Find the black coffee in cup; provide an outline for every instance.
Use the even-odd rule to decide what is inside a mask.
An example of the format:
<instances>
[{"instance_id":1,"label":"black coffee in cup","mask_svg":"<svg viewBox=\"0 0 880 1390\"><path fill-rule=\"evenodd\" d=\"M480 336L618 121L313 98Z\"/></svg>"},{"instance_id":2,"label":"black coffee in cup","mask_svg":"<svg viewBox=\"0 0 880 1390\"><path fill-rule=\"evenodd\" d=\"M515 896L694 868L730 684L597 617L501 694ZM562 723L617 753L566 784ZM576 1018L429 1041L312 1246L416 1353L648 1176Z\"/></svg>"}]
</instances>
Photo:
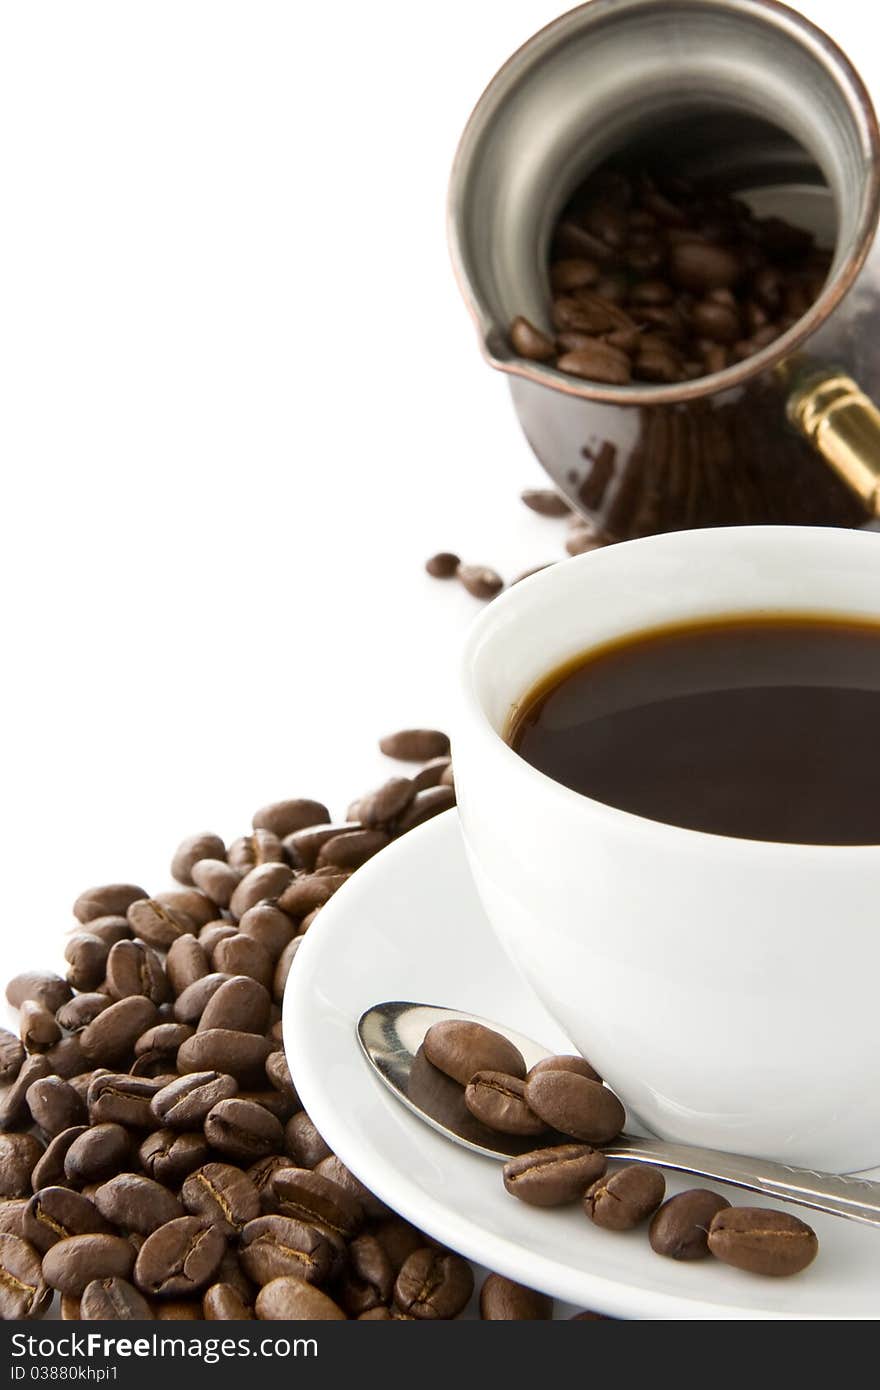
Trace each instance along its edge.
<instances>
[{"instance_id":1,"label":"black coffee in cup","mask_svg":"<svg viewBox=\"0 0 880 1390\"><path fill-rule=\"evenodd\" d=\"M582 654L549 673L517 706L510 721L508 742L527 762L557 781L600 802L657 821L701 831L756 840L811 844L875 844L880 836L880 624L814 613L724 617L639 632Z\"/></svg>"}]
</instances>

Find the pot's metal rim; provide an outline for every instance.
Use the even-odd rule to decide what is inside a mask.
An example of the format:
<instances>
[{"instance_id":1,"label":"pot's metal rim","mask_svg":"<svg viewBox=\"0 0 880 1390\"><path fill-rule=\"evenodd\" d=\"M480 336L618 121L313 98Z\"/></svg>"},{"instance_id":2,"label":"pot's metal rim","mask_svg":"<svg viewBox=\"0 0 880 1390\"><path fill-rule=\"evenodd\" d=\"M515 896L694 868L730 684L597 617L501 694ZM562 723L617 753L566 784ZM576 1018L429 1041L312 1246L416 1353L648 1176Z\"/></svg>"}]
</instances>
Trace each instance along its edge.
<instances>
[{"instance_id":1,"label":"pot's metal rim","mask_svg":"<svg viewBox=\"0 0 880 1390\"><path fill-rule=\"evenodd\" d=\"M465 186L471 157L488 123L522 76L541 61L547 51L568 35L614 11L638 10L653 0L588 0L539 29L512 54L487 85L468 118L453 159L447 198L447 240L455 278L467 308L476 325L483 357L495 369L577 398L622 406L675 404L702 398L741 386L767 370L783 363L825 323L852 287L871 250L880 217L880 128L871 98L861 76L838 44L821 28L779 0L720 0L722 7L759 16L803 44L835 78L848 98L848 104L860 133L869 172L862 213L850 255L807 313L768 347L723 371L675 385L614 387L580 380L558 370L513 354L501 356L489 343L493 337L506 343L506 325L500 327L487 314L476 293L465 266L461 235ZM685 0L695 8L719 8L719 0Z\"/></svg>"}]
</instances>

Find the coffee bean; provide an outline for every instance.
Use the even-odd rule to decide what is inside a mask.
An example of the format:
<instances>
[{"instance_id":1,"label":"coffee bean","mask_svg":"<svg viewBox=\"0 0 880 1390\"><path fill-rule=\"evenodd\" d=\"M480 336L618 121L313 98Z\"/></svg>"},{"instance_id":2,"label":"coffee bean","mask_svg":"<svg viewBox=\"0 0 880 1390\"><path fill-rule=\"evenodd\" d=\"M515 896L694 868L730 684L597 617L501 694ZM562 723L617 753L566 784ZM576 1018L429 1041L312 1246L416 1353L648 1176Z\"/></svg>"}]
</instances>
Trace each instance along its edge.
<instances>
[{"instance_id":1,"label":"coffee bean","mask_svg":"<svg viewBox=\"0 0 880 1390\"><path fill-rule=\"evenodd\" d=\"M83 1134L88 1132L88 1127L83 1125L71 1127L52 1139L47 1146L31 1174L31 1186L34 1191L50 1186L66 1184L69 1180L65 1173L65 1161L67 1153L75 1141Z\"/></svg>"},{"instance_id":2,"label":"coffee bean","mask_svg":"<svg viewBox=\"0 0 880 1390\"><path fill-rule=\"evenodd\" d=\"M56 1075L38 1079L27 1089L26 1100L35 1124L49 1137L53 1138L70 1127L84 1123L87 1118L86 1106L76 1090L66 1081Z\"/></svg>"},{"instance_id":3,"label":"coffee bean","mask_svg":"<svg viewBox=\"0 0 880 1390\"><path fill-rule=\"evenodd\" d=\"M163 1087L152 1097L151 1112L154 1121L173 1129L193 1131L202 1125L206 1117L216 1104L237 1094L239 1085L233 1076L213 1071L203 1071L182 1076Z\"/></svg>"},{"instance_id":4,"label":"coffee bean","mask_svg":"<svg viewBox=\"0 0 880 1390\"><path fill-rule=\"evenodd\" d=\"M422 1248L410 1255L403 1264L395 1283L395 1302L401 1310L419 1319L454 1319L464 1309L473 1292L474 1280L470 1265L458 1255L431 1248Z\"/></svg>"},{"instance_id":5,"label":"coffee bean","mask_svg":"<svg viewBox=\"0 0 880 1390\"><path fill-rule=\"evenodd\" d=\"M331 1180L346 1191L359 1203L365 1216L371 1221L383 1220L392 1214L387 1205L364 1185L342 1162L335 1154L331 1154L314 1166L314 1171L321 1176Z\"/></svg>"},{"instance_id":6,"label":"coffee bean","mask_svg":"<svg viewBox=\"0 0 880 1390\"><path fill-rule=\"evenodd\" d=\"M273 1049L267 1039L254 1034L218 1028L198 1032L181 1045L177 1055L177 1069L182 1074L210 1070L234 1076L240 1085L258 1084L264 1072L266 1058Z\"/></svg>"},{"instance_id":7,"label":"coffee bean","mask_svg":"<svg viewBox=\"0 0 880 1390\"><path fill-rule=\"evenodd\" d=\"M283 1129L278 1119L259 1104L236 1097L218 1101L204 1120L204 1131L209 1144L219 1152L239 1161L251 1162L280 1148L283 1138Z\"/></svg>"},{"instance_id":8,"label":"coffee bean","mask_svg":"<svg viewBox=\"0 0 880 1390\"><path fill-rule=\"evenodd\" d=\"M180 992L174 1004L173 1012L176 1021L190 1025L197 1025L209 1001L231 977L227 972L214 971L195 980Z\"/></svg>"},{"instance_id":9,"label":"coffee bean","mask_svg":"<svg viewBox=\"0 0 880 1390\"><path fill-rule=\"evenodd\" d=\"M197 930L216 918L216 904L205 894L194 887L164 890L154 896L153 902L161 908L187 924L184 930L192 930L193 925Z\"/></svg>"},{"instance_id":10,"label":"coffee bean","mask_svg":"<svg viewBox=\"0 0 880 1390\"><path fill-rule=\"evenodd\" d=\"M43 1055L49 1065L50 1074L54 1074L66 1079L70 1079L86 1070L90 1065L81 1048L78 1035L70 1035L62 1038Z\"/></svg>"},{"instance_id":11,"label":"coffee bean","mask_svg":"<svg viewBox=\"0 0 880 1390\"><path fill-rule=\"evenodd\" d=\"M263 1285L282 1276L291 1275L308 1283L323 1283L329 1274L333 1258L330 1241L314 1227L281 1215L274 1214L259 1217L246 1225L241 1232L240 1259L244 1271L256 1284Z\"/></svg>"},{"instance_id":12,"label":"coffee bean","mask_svg":"<svg viewBox=\"0 0 880 1390\"><path fill-rule=\"evenodd\" d=\"M142 1143L138 1152L139 1159L146 1173L156 1180L172 1187L181 1183L192 1172L204 1165L208 1158L209 1151L207 1142L202 1133L190 1132L179 1133L169 1128L162 1128L149 1135Z\"/></svg>"},{"instance_id":13,"label":"coffee bean","mask_svg":"<svg viewBox=\"0 0 880 1390\"><path fill-rule=\"evenodd\" d=\"M22 1219L22 1235L42 1254L60 1240L73 1236L94 1233L115 1234L111 1225L99 1211L94 1202L82 1194L62 1186L48 1186L37 1191L27 1202Z\"/></svg>"},{"instance_id":14,"label":"coffee bean","mask_svg":"<svg viewBox=\"0 0 880 1390\"><path fill-rule=\"evenodd\" d=\"M301 938L294 938L284 949L277 962L273 977L272 988L272 997L277 1004L281 1003L283 999L288 977L293 961L301 943Z\"/></svg>"},{"instance_id":15,"label":"coffee bean","mask_svg":"<svg viewBox=\"0 0 880 1390\"><path fill-rule=\"evenodd\" d=\"M196 862L193 866L191 876L194 884L209 897L218 908L227 908L242 877L241 873L225 862L225 860L206 858Z\"/></svg>"},{"instance_id":16,"label":"coffee bean","mask_svg":"<svg viewBox=\"0 0 880 1390\"><path fill-rule=\"evenodd\" d=\"M598 1179L590 1186L584 1196L584 1210L594 1223L607 1229L620 1231L631 1229L646 1219L662 1202L665 1191L665 1180L660 1170L641 1164L630 1164Z\"/></svg>"},{"instance_id":17,"label":"coffee bean","mask_svg":"<svg viewBox=\"0 0 880 1390\"><path fill-rule=\"evenodd\" d=\"M23 1046L30 1053L48 1051L61 1037L61 1030L53 1014L41 1004L34 1000L26 1000L21 1006L19 1015L20 1035Z\"/></svg>"},{"instance_id":18,"label":"coffee bean","mask_svg":"<svg viewBox=\"0 0 880 1390\"><path fill-rule=\"evenodd\" d=\"M5 1084L14 1081L19 1072L25 1057L25 1051L20 1039L8 1030L0 1028L0 1083Z\"/></svg>"},{"instance_id":19,"label":"coffee bean","mask_svg":"<svg viewBox=\"0 0 880 1390\"><path fill-rule=\"evenodd\" d=\"M52 1074L52 1068L46 1057L38 1054L25 1059L19 1070L17 1077L7 1088L0 1099L0 1130L10 1130L31 1122L31 1118L26 1098L28 1089L34 1081Z\"/></svg>"},{"instance_id":20,"label":"coffee bean","mask_svg":"<svg viewBox=\"0 0 880 1390\"><path fill-rule=\"evenodd\" d=\"M549 1070L536 1073L526 1084L525 1097L532 1110L549 1126L565 1134L592 1144L607 1143L622 1130L625 1119L625 1112L618 1098L606 1087L574 1072Z\"/></svg>"},{"instance_id":21,"label":"coffee bean","mask_svg":"<svg viewBox=\"0 0 880 1390\"><path fill-rule=\"evenodd\" d=\"M612 385L627 385L631 379L631 366L628 358L623 351L596 339L590 345L573 352L566 352L559 357L557 364L559 370L584 379L591 380Z\"/></svg>"},{"instance_id":22,"label":"coffee bean","mask_svg":"<svg viewBox=\"0 0 880 1390\"><path fill-rule=\"evenodd\" d=\"M132 1244L124 1238L109 1234L91 1233L63 1238L49 1248L43 1256L42 1269L46 1283L59 1292L81 1297L84 1290L93 1280L113 1277L128 1278L135 1260L135 1253Z\"/></svg>"},{"instance_id":23,"label":"coffee bean","mask_svg":"<svg viewBox=\"0 0 880 1390\"><path fill-rule=\"evenodd\" d=\"M146 1295L165 1299L196 1294L210 1282L221 1261L226 1248L225 1237L217 1228L207 1225L199 1217L181 1216L168 1222L149 1235L138 1253L134 1268L134 1284Z\"/></svg>"},{"instance_id":24,"label":"coffee bean","mask_svg":"<svg viewBox=\"0 0 880 1390\"><path fill-rule=\"evenodd\" d=\"M227 1283L215 1283L204 1292L202 1303L202 1312L205 1320L242 1320L253 1319L255 1315L250 1305L246 1303L237 1289Z\"/></svg>"},{"instance_id":25,"label":"coffee bean","mask_svg":"<svg viewBox=\"0 0 880 1390\"><path fill-rule=\"evenodd\" d=\"M341 1305L349 1316L356 1317L379 1306L387 1305L392 1299L395 1275L389 1256L379 1241L371 1234L362 1234L354 1239L349 1246L347 1267L337 1292Z\"/></svg>"},{"instance_id":26,"label":"coffee bean","mask_svg":"<svg viewBox=\"0 0 880 1390\"><path fill-rule=\"evenodd\" d=\"M226 850L224 840L212 833L207 832L187 837L180 843L172 859L171 870L172 875L178 882L188 886L193 883L192 872L194 865L201 860L211 859L225 862Z\"/></svg>"},{"instance_id":27,"label":"coffee bean","mask_svg":"<svg viewBox=\"0 0 880 1390\"><path fill-rule=\"evenodd\" d=\"M147 1301L127 1280L115 1277L94 1280L85 1287L80 1303L79 1316L81 1320L152 1320L153 1314Z\"/></svg>"},{"instance_id":28,"label":"coffee bean","mask_svg":"<svg viewBox=\"0 0 880 1390\"><path fill-rule=\"evenodd\" d=\"M568 1071L585 1077L590 1080L601 1083L602 1079L588 1061L580 1056L568 1055L555 1055L543 1059L533 1066L528 1073L526 1080L530 1081L534 1076L546 1071Z\"/></svg>"},{"instance_id":29,"label":"coffee bean","mask_svg":"<svg viewBox=\"0 0 880 1390\"><path fill-rule=\"evenodd\" d=\"M359 822L346 821L337 823L325 823L294 832L284 839L284 849L291 864L298 870L308 872L313 869L320 849L326 841L348 831L358 830L362 828Z\"/></svg>"},{"instance_id":30,"label":"coffee bean","mask_svg":"<svg viewBox=\"0 0 880 1390\"><path fill-rule=\"evenodd\" d=\"M330 823L330 814L324 803L306 798L295 798L287 800L274 802L259 809L251 819L255 831L261 829L270 831L281 840L293 832L324 823Z\"/></svg>"},{"instance_id":31,"label":"coffee bean","mask_svg":"<svg viewBox=\"0 0 880 1390\"><path fill-rule=\"evenodd\" d=\"M408 1257L428 1244L427 1238L412 1225L399 1217L393 1215L373 1225L370 1233L380 1244L388 1256L393 1270L396 1276Z\"/></svg>"},{"instance_id":32,"label":"coffee bean","mask_svg":"<svg viewBox=\"0 0 880 1390\"><path fill-rule=\"evenodd\" d=\"M253 1181L239 1169L228 1164L213 1162L205 1165L187 1177L181 1191L181 1199L188 1212L215 1226L228 1237L238 1234L246 1224L260 1217L260 1193Z\"/></svg>"},{"instance_id":33,"label":"coffee bean","mask_svg":"<svg viewBox=\"0 0 880 1390\"><path fill-rule=\"evenodd\" d=\"M500 575L490 567L481 565L460 563L457 570L457 577L465 589L475 598L486 600L493 598L503 589L503 581Z\"/></svg>"},{"instance_id":34,"label":"coffee bean","mask_svg":"<svg viewBox=\"0 0 880 1390\"><path fill-rule=\"evenodd\" d=\"M346 880L348 874L342 871L329 870L325 869L298 875L279 900L278 906L292 917L301 919L326 903Z\"/></svg>"},{"instance_id":35,"label":"coffee bean","mask_svg":"<svg viewBox=\"0 0 880 1390\"><path fill-rule=\"evenodd\" d=\"M272 962L276 962L286 946L294 936L294 924L291 918L276 906L269 903L258 903L242 915L238 925L240 934L250 937L262 947Z\"/></svg>"},{"instance_id":36,"label":"coffee bean","mask_svg":"<svg viewBox=\"0 0 880 1390\"><path fill-rule=\"evenodd\" d=\"M77 995L60 1007L56 1014L56 1018L61 1027L72 1032L79 1032L86 1026L113 1002L108 995L95 992L86 992Z\"/></svg>"},{"instance_id":37,"label":"coffee bean","mask_svg":"<svg viewBox=\"0 0 880 1390\"><path fill-rule=\"evenodd\" d=\"M110 914L89 920L86 929L88 934L97 937L106 943L109 948L119 940L131 938L131 928L125 916L116 914Z\"/></svg>"},{"instance_id":38,"label":"coffee bean","mask_svg":"<svg viewBox=\"0 0 880 1390\"><path fill-rule=\"evenodd\" d=\"M332 1152L317 1130L307 1113L303 1110L294 1115L286 1124L284 1134L284 1150L294 1161L297 1167L311 1169L324 1159L332 1156Z\"/></svg>"},{"instance_id":39,"label":"coffee bean","mask_svg":"<svg viewBox=\"0 0 880 1390\"><path fill-rule=\"evenodd\" d=\"M234 917L239 918L259 901L279 899L292 880L293 870L286 863L266 863L258 866L249 871L236 887L229 904L230 910Z\"/></svg>"},{"instance_id":40,"label":"coffee bean","mask_svg":"<svg viewBox=\"0 0 880 1390\"><path fill-rule=\"evenodd\" d=\"M60 1315L63 1320L79 1320L80 1316L80 1308L81 1300L73 1295L66 1295L62 1294L60 1300Z\"/></svg>"},{"instance_id":41,"label":"coffee bean","mask_svg":"<svg viewBox=\"0 0 880 1390\"><path fill-rule=\"evenodd\" d=\"M280 838L273 831L266 829L255 829L253 834L241 837L230 846L227 855L227 863L244 876L260 865L285 862L285 850Z\"/></svg>"},{"instance_id":42,"label":"coffee bean","mask_svg":"<svg viewBox=\"0 0 880 1390\"><path fill-rule=\"evenodd\" d=\"M34 1001L53 1013L72 997L72 990L69 984L59 976L49 972L24 972L11 979L6 988L6 999L13 1008L20 1009L26 1001Z\"/></svg>"},{"instance_id":43,"label":"coffee bean","mask_svg":"<svg viewBox=\"0 0 880 1390\"><path fill-rule=\"evenodd\" d=\"M165 960L165 971L174 993L179 996L192 984L210 973L210 965L206 951L194 935L188 933L179 937L172 943Z\"/></svg>"},{"instance_id":44,"label":"coffee bean","mask_svg":"<svg viewBox=\"0 0 880 1390\"><path fill-rule=\"evenodd\" d=\"M424 1052L429 1061L440 1070L464 1086L480 1071L500 1072L523 1080L526 1073L525 1063L519 1051L507 1038L483 1025L463 1020L450 1019L431 1025L424 1038Z\"/></svg>"},{"instance_id":45,"label":"coffee bean","mask_svg":"<svg viewBox=\"0 0 880 1390\"><path fill-rule=\"evenodd\" d=\"M734 254L722 246L696 242L684 242L672 247L669 254L669 271L674 282L685 289L698 292L732 286L741 276L742 266Z\"/></svg>"},{"instance_id":46,"label":"coffee bean","mask_svg":"<svg viewBox=\"0 0 880 1390\"><path fill-rule=\"evenodd\" d=\"M649 1237L652 1248L656 1253L678 1260L693 1260L709 1255L708 1231L712 1221L719 1211L726 1210L731 1205L726 1199L706 1189L690 1189L667 1200L656 1212L651 1222Z\"/></svg>"},{"instance_id":47,"label":"coffee bean","mask_svg":"<svg viewBox=\"0 0 880 1390\"><path fill-rule=\"evenodd\" d=\"M272 1086L288 1100L292 1102L299 1102L289 1069L284 1052L280 1050L273 1053L267 1058L265 1066L267 1078Z\"/></svg>"},{"instance_id":48,"label":"coffee bean","mask_svg":"<svg viewBox=\"0 0 880 1390\"><path fill-rule=\"evenodd\" d=\"M125 915L130 905L136 901L147 897L146 891L136 885L126 884L110 884L86 890L78 897L73 908L73 912L78 921L85 924L96 918L101 918L112 915Z\"/></svg>"},{"instance_id":49,"label":"coffee bean","mask_svg":"<svg viewBox=\"0 0 880 1390\"><path fill-rule=\"evenodd\" d=\"M138 1037L158 1021L156 1005L144 996L134 995L114 1002L81 1031L78 1037L83 1054L94 1063L106 1064L125 1060L131 1053Z\"/></svg>"},{"instance_id":50,"label":"coffee bean","mask_svg":"<svg viewBox=\"0 0 880 1390\"><path fill-rule=\"evenodd\" d=\"M543 1207L552 1207L572 1203L582 1197L586 1189L606 1171L606 1160L604 1154L584 1144L566 1144L538 1150L512 1158L504 1164L503 1173L504 1186L510 1194L531 1205Z\"/></svg>"},{"instance_id":51,"label":"coffee bean","mask_svg":"<svg viewBox=\"0 0 880 1390\"><path fill-rule=\"evenodd\" d=\"M693 309L692 322L694 330L701 336L717 343L730 345L741 336L741 325L739 315L734 306L727 306L707 299L698 303Z\"/></svg>"},{"instance_id":52,"label":"coffee bean","mask_svg":"<svg viewBox=\"0 0 880 1390\"><path fill-rule=\"evenodd\" d=\"M486 1278L480 1291L480 1315L482 1320L552 1320L553 1300L546 1295L526 1287L498 1274L491 1273Z\"/></svg>"},{"instance_id":53,"label":"coffee bean","mask_svg":"<svg viewBox=\"0 0 880 1390\"><path fill-rule=\"evenodd\" d=\"M361 866L376 853L389 843L389 836L383 831L376 829L365 829L335 837L324 844L318 854L316 864L318 868L329 865L344 869L353 870Z\"/></svg>"},{"instance_id":54,"label":"coffee bean","mask_svg":"<svg viewBox=\"0 0 880 1390\"><path fill-rule=\"evenodd\" d=\"M217 971L222 972L230 976L248 976L268 989L274 975L274 963L265 948L256 940L250 936L240 932L225 937L217 943L213 953L213 963Z\"/></svg>"},{"instance_id":55,"label":"coffee bean","mask_svg":"<svg viewBox=\"0 0 880 1390\"><path fill-rule=\"evenodd\" d=\"M517 316L510 325L510 338L512 347L517 354L528 359L538 361L550 361L554 355L554 345L552 340L525 317Z\"/></svg>"},{"instance_id":56,"label":"coffee bean","mask_svg":"<svg viewBox=\"0 0 880 1390\"><path fill-rule=\"evenodd\" d=\"M31 1175L43 1152L43 1145L33 1135L17 1133L0 1133L0 1197L20 1197L31 1194Z\"/></svg>"},{"instance_id":57,"label":"coffee bean","mask_svg":"<svg viewBox=\"0 0 880 1390\"><path fill-rule=\"evenodd\" d=\"M198 1032L216 1028L252 1033L265 1034L268 1023L272 999L263 984L246 975L234 975L223 982L207 1003L198 1023Z\"/></svg>"},{"instance_id":58,"label":"coffee bean","mask_svg":"<svg viewBox=\"0 0 880 1390\"><path fill-rule=\"evenodd\" d=\"M557 518L567 517L572 513L569 505L563 497L553 489L543 488L524 489L520 494L521 500L531 510L543 516Z\"/></svg>"},{"instance_id":59,"label":"coffee bean","mask_svg":"<svg viewBox=\"0 0 880 1390\"><path fill-rule=\"evenodd\" d=\"M384 736L379 742L380 749L385 755L403 761L424 762L433 757L448 756L450 749L449 737L438 730L424 729L408 729Z\"/></svg>"},{"instance_id":60,"label":"coffee bean","mask_svg":"<svg viewBox=\"0 0 880 1390\"><path fill-rule=\"evenodd\" d=\"M165 906L156 899L143 898L135 901L128 907L127 918L134 934L147 944L161 950L168 950L178 937L194 931L196 925L192 918Z\"/></svg>"},{"instance_id":61,"label":"coffee bean","mask_svg":"<svg viewBox=\"0 0 880 1390\"><path fill-rule=\"evenodd\" d=\"M22 1227L23 1216L28 1204L28 1199L21 1198L0 1199L0 1234L10 1234L22 1238L24 1234Z\"/></svg>"},{"instance_id":62,"label":"coffee bean","mask_svg":"<svg viewBox=\"0 0 880 1390\"><path fill-rule=\"evenodd\" d=\"M467 1108L476 1118L493 1130L507 1134L534 1135L542 1133L546 1128L545 1124L530 1108L525 1099L525 1084L523 1080L497 1071L479 1071L472 1077L465 1090L464 1097Z\"/></svg>"},{"instance_id":63,"label":"coffee bean","mask_svg":"<svg viewBox=\"0 0 880 1390\"><path fill-rule=\"evenodd\" d=\"M4 1321L30 1320L42 1317L51 1300L51 1292L44 1279L40 1256L30 1243L14 1235L0 1233L0 1318Z\"/></svg>"},{"instance_id":64,"label":"coffee bean","mask_svg":"<svg viewBox=\"0 0 880 1390\"><path fill-rule=\"evenodd\" d=\"M258 1160L247 1168L246 1174L253 1183L260 1195L261 1201L261 1211L268 1212L274 1210L275 1202L271 1194L270 1182L274 1174L282 1168L291 1167L291 1162L288 1157L276 1154Z\"/></svg>"},{"instance_id":65,"label":"coffee bean","mask_svg":"<svg viewBox=\"0 0 880 1390\"><path fill-rule=\"evenodd\" d=\"M135 1043L135 1056L141 1057L149 1053L173 1059L181 1044L193 1035L194 1029L189 1025L173 1022L164 1022L155 1025L140 1036ZM171 1066L165 1070L174 1070Z\"/></svg>"},{"instance_id":66,"label":"coffee bean","mask_svg":"<svg viewBox=\"0 0 880 1390\"><path fill-rule=\"evenodd\" d=\"M66 943L64 954L69 966L67 973L67 981L74 989L86 991L95 989L104 979L106 964L110 947L108 943L99 937L85 932L81 932L69 937Z\"/></svg>"},{"instance_id":67,"label":"coffee bean","mask_svg":"<svg viewBox=\"0 0 880 1390\"><path fill-rule=\"evenodd\" d=\"M289 1167L280 1169L274 1173L270 1181L271 1192L282 1214L332 1232L344 1239L351 1239L364 1225L364 1212L359 1200L338 1183L314 1171Z\"/></svg>"},{"instance_id":68,"label":"coffee bean","mask_svg":"<svg viewBox=\"0 0 880 1390\"><path fill-rule=\"evenodd\" d=\"M95 1205L106 1219L125 1231L148 1235L164 1223L184 1215L183 1208L171 1190L152 1179L137 1174L124 1172L116 1175L100 1186L94 1196Z\"/></svg>"},{"instance_id":69,"label":"coffee bean","mask_svg":"<svg viewBox=\"0 0 880 1390\"><path fill-rule=\"evenodd\" d=\"M171 989L160 959L154 950L140 941L127 940L116 943L111 949L106 964L107 988L114 1000L143 995L157 1005L171 999Z\"/></svg>"},{"instance_id":70,"label":"coffee bean","mask_svg":"<svg viewBox=\"0 0 880 1390\"><path fill-rule=\"evenodd\" d=\"M718 1212L712 1220L708 1235L708 1246L711 1253L725 1263L749 1272L776 1277L788 1276L800 1272L812 1262L818 1251L818 1242L814 1231L805 1223L786 1212L763 1208L729 1207Z\"/></svg>"},{"instance_id":71,"label":"coffee bean","mask_svg":"<svg viewBox=\"0 0 880 1390\"><path fill-rule=\"evenodd\" d=\"M298 1277L283 1276L274 1278L262 1288L257 1296L255 1307L257 1318L264 1320L290 1320L305 1321L328 1320L345 1320L345 1314L329 1296Z\"/></svg>"},{"instance_id":72,"label":"coffee bean","mask_svg":"<svg viewBox=\"0 0 880 1390\"><path fill-rule=\"evenodd\" d=\"M437 552L428 558L424 565L427 573L433 577L441 579L449 579L455 576L460 560L459 556L452 552Z\"/></svg>"},{"instance_id":73,"label":"coffee bean","mask_svg":"<svg viewBox=\"0 0 880 1390\"><path fill-rule=\"evenodd\" d=\"M444 775L451 768L451 760L449 756L441 756L430 760L412 776L411 780L417 793L426 789L440 785Z\"/></svg>"},{"instance_id":74,"label":"coffee bean","mask_svg":"<svg viewBox=\"0 0 880 1390\"><path fill-rule=\"evenodd\" d=\"M129 1155L131 1144L129 1133L117 1123L102 1123L87 1129L76 1137L67 1150L64 1160L64 1171L67 1178L74 1182L82 1184L105 1179L122 1168Z\"/></svg>"}]
</instances>

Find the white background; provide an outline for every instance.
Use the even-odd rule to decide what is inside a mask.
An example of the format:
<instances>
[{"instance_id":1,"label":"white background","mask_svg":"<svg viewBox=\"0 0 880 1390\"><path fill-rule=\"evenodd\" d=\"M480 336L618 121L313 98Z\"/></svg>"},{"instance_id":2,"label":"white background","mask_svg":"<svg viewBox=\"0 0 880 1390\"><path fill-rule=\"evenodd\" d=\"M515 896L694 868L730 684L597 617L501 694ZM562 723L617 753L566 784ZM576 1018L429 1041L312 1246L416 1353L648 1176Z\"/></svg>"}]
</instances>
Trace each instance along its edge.
<instances>
[{"instance_id":1,"label":"white background","mask_svg":"<svg viewBox=\"0 0 880 1390\"><path fill-rule=\"evenodd\" d=\"M563 7L559 0L373 0L323 4L181 0L8 0L0 9L0 460L2 464L2 973L55 959L73 898L84 886L114 878L167 887L169 855L183 834L209 827L230 838L246 829L255 806L291 794L329 799L334 814L391 770L374 749L377 735L398 726L446 721L462 630L479 605L459 588L427 579L422 561L440 547L512 573L562 553L563 525L531 516L516 495L543 477L518 430L503 381L483 364L448 265L444 229L445 184L457 137L480 90L511 51ZM870 59L870 4L818 1L802 7L843 41L864 70Z\"/></svg>"}]
</instances>

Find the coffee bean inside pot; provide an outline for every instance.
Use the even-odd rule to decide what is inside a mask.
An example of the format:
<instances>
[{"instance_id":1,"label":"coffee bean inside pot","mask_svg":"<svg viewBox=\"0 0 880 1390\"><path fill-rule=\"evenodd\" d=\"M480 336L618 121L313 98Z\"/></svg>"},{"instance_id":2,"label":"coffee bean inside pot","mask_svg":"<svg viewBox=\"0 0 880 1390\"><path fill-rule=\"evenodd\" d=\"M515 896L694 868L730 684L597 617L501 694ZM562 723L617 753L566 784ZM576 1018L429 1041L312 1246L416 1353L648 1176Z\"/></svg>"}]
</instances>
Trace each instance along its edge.
<instances>
[{"instance_id":1,"label":"coffee bean inside pot","mask_svg":"<svg viewBox=\"0 0 880 1390\"><path fill-rule=\"evenodd\" d=\"M757 217L743 201L710 188L671 179L666 169L655 172L605 167L592 174L563 209L552 246L548 277L551 300L545 325L539 326L518 315L510 325L509 336L514 353L586 380L618 386L641 382L671 385L719 371L768 346L809 309L830 270L831 254L815 248L812 236L781 219Z\"/></svg>"}]
</instances>

